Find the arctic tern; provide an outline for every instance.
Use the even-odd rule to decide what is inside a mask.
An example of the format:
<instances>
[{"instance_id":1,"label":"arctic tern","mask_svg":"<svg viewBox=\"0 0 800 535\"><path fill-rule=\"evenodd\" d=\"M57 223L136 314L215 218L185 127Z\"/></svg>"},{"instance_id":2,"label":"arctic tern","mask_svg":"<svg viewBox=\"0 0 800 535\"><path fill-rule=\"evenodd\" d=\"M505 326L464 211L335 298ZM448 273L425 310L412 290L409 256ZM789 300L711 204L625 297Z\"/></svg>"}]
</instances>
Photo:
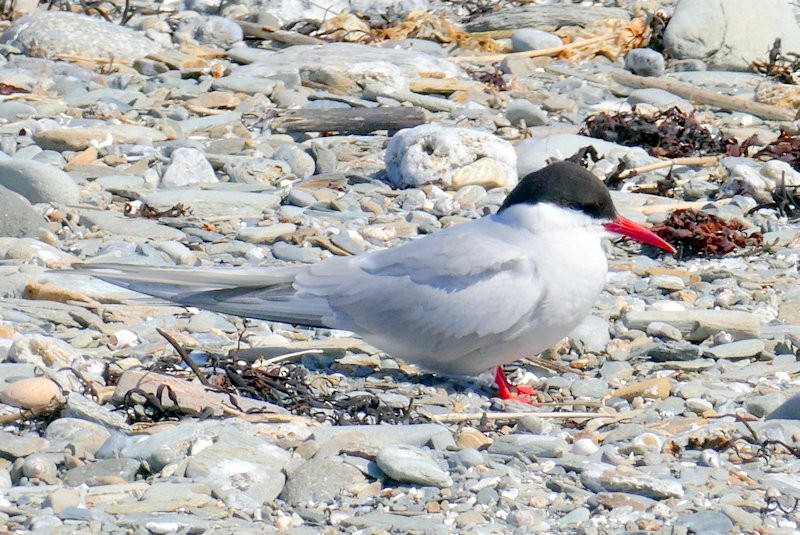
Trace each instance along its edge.
<instances>
[{"instance_id":1,"label":"arctic tern","mask_svg":"<svg viewBox=\"0 0 800 535\"><path fill-rule=\"evenodd\" d=\"M136 291L182 304L234 315L298 325L350 330L378 349L432 371L449 375L475 375L494 367L500 397L506 399L532 393L532 389L514 388L505 377L502 365L546 350L571 332L590 311L606 280L607 262L600 240L617 233L674 253L675 249L655 234L617 213L607 188L597 177L578 165L560 161L522 178L496 213L436 232L397 247L351 256L331 257L313 265L243 268L152 267L110 264L83 264L77 267L99 278Z\"/></svg>"}]
</instances>

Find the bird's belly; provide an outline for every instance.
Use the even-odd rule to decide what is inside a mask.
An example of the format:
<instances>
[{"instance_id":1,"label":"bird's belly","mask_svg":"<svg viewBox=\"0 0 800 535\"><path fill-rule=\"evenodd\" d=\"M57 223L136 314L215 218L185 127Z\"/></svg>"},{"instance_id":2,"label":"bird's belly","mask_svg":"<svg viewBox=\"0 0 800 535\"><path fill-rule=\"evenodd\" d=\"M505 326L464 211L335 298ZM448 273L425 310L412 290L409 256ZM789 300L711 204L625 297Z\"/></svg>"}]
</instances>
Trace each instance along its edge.
<instances>
[{"instance_id":1,"label":"bird's belly","mask_svg":"<svg viewBox=\"0 0 800 535\"><path fill-rule=\"evenodd\" d=\"M601 249L595 245L595 248L587 248L583 263L562 265L557 270L555 265L541 271L551 274L548 280L538 279L531 284L543 284L547 290L539 305L526 320L521 321L515 329L497 335L485 340L471 353L449 361L438 371L459 375L474 375L496 366L505 364L527 357L536 355L557 343L569 334L590 312L605 283L607 264ZM574 270L568 269L570 265L581 266Z\"/></svg>"}]
</instances>

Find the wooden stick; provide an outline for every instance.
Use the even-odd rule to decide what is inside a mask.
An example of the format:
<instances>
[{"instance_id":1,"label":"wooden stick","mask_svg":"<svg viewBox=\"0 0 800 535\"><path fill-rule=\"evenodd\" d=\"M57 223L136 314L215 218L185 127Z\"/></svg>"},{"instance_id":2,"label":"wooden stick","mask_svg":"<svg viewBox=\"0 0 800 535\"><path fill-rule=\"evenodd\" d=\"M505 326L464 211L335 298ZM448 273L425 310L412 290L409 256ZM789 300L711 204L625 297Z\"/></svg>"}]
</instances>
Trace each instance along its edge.
<instances>
[{"instance_id":1,"label":"wooden stick","mask_svg":"<svg viewBox=\"0 0 800 535\"><path fill-rule=\"evenodd\" d=\"M646 216L666 211L681 209L699 209L712 202L719 205L729 204L732 199L723 199L714 201L709 200L689 201L677 201L673 203L656 204L636 207L629 207L630 210L636 211Z\"/></svg>"},{"instance_id":2,"label":"wooden stick","mask_svg":"<svg viewBox=\"0 0 800 535\"><path fill-rule=\"evenodd\" d=\"M674 166L710 166L718 164L720 160L720 156L707 156L703 157L683 157L664 160L643 166L624 170L620 173L619 178L622 179L659 169Z\"/></svg>"},{"instance_id":3,"label":"wooden stick","mask_svg":"<svg viewBox=\"0 0 800 535\"><path fill-rule=\"evenodd\" d=\"M223 412L227 415L242 419L252 423L292 423L316 427L320 425L320 423L310 418L289 414L261 413L257 412L251 413L245 413L226 406L222 406Z\"/></svg>"},{"instance_id":4,"label":"wooden stick","mask_svg":"<svg viewBox=\"0 0 800 535\"><path fill-rule=\"evenodd\" d=\"M385 130L394 131L419 125L427 122L428 115L426 111L418 107L380 107L376 108L351 108L307 109L291 110L273 120L271 127L278 133L337 131L341 133L364 134L377 130Z\"/></svg>"},{"instance_id":5,"label":"wooden stick","mask_svg":"<svg viewBox=\"0 0 800 535\"><path fill-rule=\"evenodd\" d=\"M56 54L56 59L79 62L84 62L108 65L118 64L121 65L132 65L134 61L110 57L92 57L75 54Z\"/></svg>"},{"instance_id":6,"label":"wooden stick","mask_svg":"<svg viewBox=\"0 0 800 535\"><path fill-rule=\"evenodd\" d=\"M582 419L609 418L613 419L634 417L638 412L636 411L628 411L631 413L615 414L602 414L590 412L493 412L471 413L452 413L440 415L434 415L428 416L432 421L438 423L458 423L476 420L518 420L528 416L532 416L547 419ZM577 405L582 404L577 401L570 404Z\"/></svg>"},{"instance_id":7,"label":"wooden stick","mask_svg":"<svg viewBox=\"0 0 800 535\"><path fill-rule=\"evenodd\" d=\"M712 106L728 111L736 111L751 114L767 120L791 121L795 120L797 112L783 107L754 102L738 97L734 97L720 94L714 91L698 87L694 85L676 80L660 77L643 77L624 72L614 72L611 76L617 83L636 88L655 88L664 90L691 101Z\"/></svg>"},{"instance_id":8,"label":"wooden stick","mask_svg":"<svg viewBox=\"0 0 800 535\"><path fill-rule=\"evenodd\" d=\"M267 26L251 22L236 20L235 22L241 27L247 37L253 37L268 40L272 40L292 45L318 45L327 43L327 41L295 32L273 29Z\"/></svg>"},{"instance_id":9,"label":"wooden stick","mask_svg":"<svg viewBox=\"0 0 800 535\"><path fill-rule=\"evenodd\" d=\"M475 56L454 56L448 59L457 62L488 62L501 61L506 58L512 58L516 57L523 58L531 58L557 55L564 51L591 45L615 40L617 36L613 34L608 34L566 44L561 46L523 52L498 54Z\"/></svg>"}]
</instances>

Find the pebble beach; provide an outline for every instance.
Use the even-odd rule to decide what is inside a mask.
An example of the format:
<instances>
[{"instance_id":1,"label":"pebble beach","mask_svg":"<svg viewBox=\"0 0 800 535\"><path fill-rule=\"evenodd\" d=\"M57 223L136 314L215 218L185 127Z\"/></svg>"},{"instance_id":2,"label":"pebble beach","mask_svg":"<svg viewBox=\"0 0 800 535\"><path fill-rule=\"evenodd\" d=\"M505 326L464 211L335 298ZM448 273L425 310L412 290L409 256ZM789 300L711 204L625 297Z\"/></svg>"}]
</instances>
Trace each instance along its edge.
<instances>
[{"instance_id":1,"label":"pebble beach","mask_svg":"<svg viewBox=\"0 0 800 535\"><path fill-rule=\"evenodd\" d=\"M800 534L800 133L800 62L800 5L783 0L720 0L557 2L217 0L110 2L102 5L18 0L0 4L0 533L72 534L272 533L291 534ZM626 240L606 241L609 276L591 315L556 347L506 367L512 382L535 387L537 404L497 399L491 373L469 378L437 375L372 348L352 333L247 319L171 304L93 278L71 266L89 264L239 268L304 263L387 248L495 212L521 177L576 154L608 186L619 213L655 228L679 250L676 256ZM699 222L676 210L697 210L712 222ZM685 131L666 124L685 119ZM666 137L648 146L656 130Z\"/></svg>"}]
</instances>

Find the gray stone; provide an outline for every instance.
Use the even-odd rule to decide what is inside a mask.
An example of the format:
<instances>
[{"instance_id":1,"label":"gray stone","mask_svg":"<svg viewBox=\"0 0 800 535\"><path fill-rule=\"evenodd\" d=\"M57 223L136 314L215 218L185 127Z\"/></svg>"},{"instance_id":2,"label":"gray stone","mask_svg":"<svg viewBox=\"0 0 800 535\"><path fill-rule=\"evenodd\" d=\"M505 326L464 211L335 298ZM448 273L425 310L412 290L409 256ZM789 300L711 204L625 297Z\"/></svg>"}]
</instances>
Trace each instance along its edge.
<instances>
[{"instance_id":1,"label":"gray stone","mask_svg":"<svg viewBox=\"0 0 800 535\"><path fill-rule=\"evenodd\" d=\"M691 533L707 535L726 535L732 532L734 525L730 518L722 512L716 511L703 510L687 515L681 516L675 522L675 527L688 529Z\"/></svg>"},{"instance_id":2,"label":"gray stone","mask_svg":"<svg viewBox=\"0 0 800 535\"><path fill-rule=\"evenodd\" d=\"M151 470L159 471L167 465L184 459L188 454L191 447L198 438L207 435L210 425L205 422L182 422L181 425L170 428L127 446L120 453L125 457L146 461Z\"/></svg>"},{"instance_id":3,"label":"gray stone","mask_svg":"<svg viewBox=\"0 0 800 535\"><path fill-rule=\"evenodd\" d=\"M767 54L777 37L782 40L782 50L800 50L800 31L789 3L784 0L762 0L756 7L748 0L679 0L664 33L664 46L671 57L679 59L697 58L704 60L712 70L725 70L748 71L753 60L767 60Z\"/></svg>"},{"instance_id":4,"label":"gray stone","mask_svg":"<svg viewBox=\"0 0 800 535\"><path fill-rule=\"evenodd\" d=\"M77 204L80 199L80 191L74 180L63 171L50 165L29 160L0 160L0 185L18 193L32 203L45 203L54 202L62 204Z\"/></svg>"},{"instance_id":5,"label":"gray stone","mask_svg":"<svg viewBox=\"0 0 800 535\"><path fill-rule=\"evenodd\" d=\"M650 336L671 340L675 340L677 341L682 340L682 335L679 329L666 323L655 321L657 322L652 322L647 326L646 333Z\"/></svg>"},{"instance_id":6,"label":"gray stone","mask_svg":"<svg viewBox=\"0 0 800 535\"><path fill-rule=\"evenodd\" d=\"M25 54L36 57L53 58L62 55L86 55L89 50L93 57L128 59L142 58L160 48L158 44L141 34L128 28L90 16L62 11L53 11L39 10L32 14L16 20L0 38L0 42L19 48Z\"/></svg>"},{"instance_id":7,"label":"gray stone","mask_svg":"<svg viewBox=\"0 0 800 535\"><path fill-rule=\"evenodd\" d=\"M744 404L747 411L757 417L763 417L774 412L785 403L786 399L785 395L779 391L774 393L757 396L751 396L747 398Z\"/></svg>"},{"instance_id":8,"label":"gray stone","mask_svg":"<svg viewBox=\"0 0 800 535\"><path fill-rule=\"evenodd\" d=\"M581 482L589 489L595 492L622 492L644 496L656 499L677 498L682 498L684 494L684 489L679 481L671 478L658 478L636 471L623 471L615 469L590 469L581 472Z\"/></svg>"},{"instance_id":9,"label":"gray stone","mask_svg":"<svg viewBox=\"0 0 800 535\"><path fill-rule=\"evenodd\" d=\"M647 88L643 89L638 89L631 92L626 99L628 103L634 106L638 104L649 104L663 110L673 107L677 107L682 111L688 112L693 110L694 106L687 100L665 90L657 88Z\"/></svg>"},{"instance_id":10,"label":"gray stone","mask_svg":"<svg viewBox=\"0 0 800 535\"><path fill-rule=\"evenodd\" d=\"M509 102L506 109L506 117L511 123L516 125L520 124L524 121L525 127L540 126L547 123L547 114L538 106L527 100L520 99L516 99Z\"/></svg>"},{"instance_id":11,"label":"gray stone","mask_svg":"<svg viewBox=\"0 0 800 535\"><path fill-rule=\"evenodd\" d=\"M604 379L581 379L573 382L570 388L572 394L574 398L589 398L595 400L601 399L609 392L609 385Z\"/></svg>"},{"instance_id":12,"label":"gray stone","mask_svg":"<svg viewBox=\"0 0 800 535\"><path fill-rule=\"evenodd\" d=\"M377 533L385 532L430 535L447 535L454 532L440 520L423 516L408 516L379 512L368 512L368 513L343 519L342 525L356 528L360 531L373 530L382 530Z\"/></svg>"},{"instance_id":13,"label":"gray stone","mask_svg":"<svg viewBox=\"0 0 800 535\"><path fill-rule=\"evenodd\" d=\"M620 361L606 360L600 368L600 373L602 377L608 381L615 380L632 378L633 372L633 367L628 362Z\"/></svg>"},{"instance_id":14,"label":"gray stone","mask_svg":"<svg viewBox=\"0 0 800 535\"><path fill-rule=\"evenodd\" d=\"M699 346L685 341L669 341L665 342L648 344L635 349L632 353L635 356L641 356L646 357L654 362L693 361L700 358L703 353L703 349Z\"/></svg>"},{"instance_id":15,"label":"gray stone","mask_svg":"<svg viewBox=\"0 0 800 535\"><path fill-rule=\"evenodd\" d=\"M84 454L94 455L108 438L112 434L105 427L94 422L77 418L63 417L55 420L47 426L44 437L50 442L52 450L63 450L67 448L72 448L78 457Z\"/></svg>"},{"instance_id":16,"label":"gray stone","mask_svg":"<svg viewBox=\"0 0 800 535\"><path fill-rule=\"evenodd\" d=\"M186 466L186 475L214 486L216 494L220 496L229 507L246 510L254 509L277 498L284 487L286 478L281 471L289 460L290 454L281 448L264 440L231 429L220 434L216 442L190 458Z\"/></svg>"},{"instance_id":17,"label":"gray stone","mask_svg":"<svg viewBox=\"0 0 800 535\"><path fill-rule=\"evenodd\" d=\"M573 510L557 520L557 525L563 528L566 527L570 527L579 526L590 521L591 513L589 509L585 507L580 507Z\"/></svg>"},{"instance_id":18,"label":"gray stone","mask_svg":"<svg viewBox=\"0 0 800 535\"><path fill-rule=\"evenodd\" d=\"M278 147L275 151L273 155L275 159L283 161L287 163L291 169L291 172L298 178L304 179L314 174L316 166L313 158L308 154L300 146L292 144L285 144Z\"/></svg>"},{"instance_id":19,"label":"gray stone","mask_svg":"<svg viewBox=\"0 0 800 535\"><path fill-rule=\"evenodd\" d=\"M160 190L143 196L142 201L158 209L163 210L173 207L177 204L181 203L192 210L194 216L202 219L220 216L261 217L264 211L279 207L281 200L280 196L272 194L237 191L194 190L189 192L182 190Z\"/></svg>"},{"instance_id":20,"label":"gray stone","mask_svg":"<svg viewBox=\"0 0 800 535\"><path fill-rule=\"evenodd\" d=\"M708 354L718 359L737 359L754 357L764 351L766 346L763 340L757 339L751 339L747 340L741 340L734 342L715 346L705 349L704 353Z\"/></svg>"},{"instance_id":21,"label":"gray stone","mask_svg":"<svg viewBox=\"0 0 800 535\"><path fill-rule=\"evenodd\" d=\"M92 210L79 210L81 224L90 229L94 228L114 235L135 236L141 239L164 240L181 240L186 237L179 229L161 224L157 220L142 218L131 218L116 212Z\"/></svg>"},{"instance_id":22,"label":"gray stone","mask_svg":"<svg viewBox=\"0 0 800 535\"><path fill-rule=\"evenodd\" d=\"M547 32L530 28L520 28L512 32L511 37L512 48L514 52L520 52L558 47L563 44L561 38L554 34Z\"/></svg>"},{"instance_id":23,"label":"gray stone","mask_svg":"<svg viewBox=\"0 0 800 535\"><path fill-rule=\"evenodd\" d=\"M497 437L487 450L491 453L506 455L514 455L519 454L536 457L547 457L551 458L560 457L569 451L569 446L565 440L559 437L552 437L543 435L525 434L513 434Z\"/></svg>"},{"instance_id":24,"label":"gray stone","mask_svg":"<svg viewBox=\"0 0 800 535\"><path fill-rule=\"evenodd\" d=\"M0 431L0 453L4 454L13 458L19 458L28 456L43 450L49 445L48 441L33 434L27 433L21 436L4 431Z\"/></svg>"},{"instance_id":25,"label":"gray stone","mask_svg":"<svg viewBox=\"0 0 800 535\"><path fill-rule=\"evenodd\" d=\"M328 457L321 459L313 459L303 464L289 474L286 484L281 494L282 498L295 506L304 505L311 501L330 501L335 499L345 492L352 492L367 481L359 469L334 457Z\"/></svg>"},{"instance_id":26,"label":"gray stone","mask_svg":"<svg viewBox=\"0 0 800 535\"><path fill-rule=\"evenodd\" d=\"M417 424L415 425L391 426L342 426L320 427L313 430L312 438L321 444L334 439L341 435L350 435L360 446L379 449L392 444L405 444L418 447L429 446L439 449L455 445L451 432L444 426L437 424Z\"/></svg>"},{"instance_id":27,"label":"gray stone","mask_svg":"<svg viewBox=\"0 0 800 535\"><path fill-rule=\"evenodd\" d=\"M450 487L453 482L449 474L443 470L439 466L425 451L409 445L390 445L380 449L375 459L379 468L387 475L396 481L415 484L425 486Z\"/></svg>"},{"instance_id":28,"label":"gray stone","mask_svg":"<svg viewBox=\"0 0 800 535\"><path fill-rule=\"evenodd\" d=\"M271 225L254 227L241 227L237 233L237 238L248 243L272 243L291 234L297 230L297 226L290 223L276 223Z\"/></svg>"},{"instance_id":29,"label":"gray stone","mask_svg":"<svg viewBox=\"0 0 800 535\"><path fill-rule=\"evenodd\" d=\"M71 392L67 397L67 403L65 415L69 417L79 418L100 424L111 429L127 430L130 428L123 413L113 411L106 407L99 405L82 394L75 392Z\"/></svg>"},{"instance_id":30,"label":"gray stone","mask_svg":"<svg viewBox=\"0 0 800 535\"><path fill-rule=\"evenodd\" d=\"M310 249L287 243L288 242L280 241L274 244L272 248L272 254L278 259L290 262L313 263L318 262L321 258L318 250Z\"/></svg>"},{"instance_id":31,"label":"gray stone","mask_svg":"<svg viewBox=\"0 0 800 535\"><path fill-rule=\"evenodd\" d=\"M47 223L41 215L33 209L30 202L24 196L0 185L0 237L37 237L47 227Z\"/></svg>"},{"instance_id":32,"label":"gray stone","mask_svg":"<svg viewBox=\"0 0 800 535\"><path fill-rule=\"evenodd\" d=\"M0 104L0 119L13 122L25 118L29 118L37 114L36 108L23 102L15 101L6 101L1 103Z\"/></svg>"},{"instance_id":33,"label":"gray stone","mask_svg":"<svg viewBox=\"0 0 800 535\"><path fill-rule=\"evenodd\" d=\"M236 326L219 314L208 311L203 310L193 315L187 325L187 331L194 333L204 333L213 330L219 330L223 332L230 333L237 332Z\"/></svg>"},{"instance_id":34,"label":"gray stone","mask_svg":"<svg viewBox=\"0 0 800 535\"><path fill-rule=\"evenodd\" d=\"M625 58L625 68L635 74L642 76L652 76L656 77L664 75L665 70L665 61L662 54L654 50L647 48L637 48L630 51Z\"/></svg>"},{"instance_id":35,"label":"gray stone","mask_svg":"<svg viewBox=\"0 0 800 535\"><path fill-rule=\"evenodd\" d=\"M486 463L486 461L480 451L474 448L465 448L458 451L454 457L455 460L468 467L480 466Z\"/></svg>"},{"instance_id":36,"label":"gray stone","mask_svg":"<svg viewBox=\"0 0 800 535\"><path fill-rule=\"evenodd\" d=\"M577 342L584 351L598 353L604 351L610 340L609 325L606 319L593 315L589 315L569 334L569 338Z\"/></svg>"},{"instance_id":37,"label":"gray stone","mask_svg":"<svg viewBox=\"0 0 800 535\"><path fill-rule=\"evenodd\" d=\"M800 420L800 394L796 394L781 404L769 413L765 418L766 420L775 419Z\"/></svg>"},{"instance_id":38,"label":"gray stone","mask_svg":"<svg viewBox=\"0 0 800 535\"><path fill-rule=\"evenodd\" d=\"M106 484L104 480L108 478L118 478L129 482L134 481L136 474L141 466L141 464L138 460L128 459L102 459L79 466L71 469L66 472L63 477L64 483L69 486L74 487L81 485L85 483L90 485L94 482L99 482L102 484Z\"/></svg>"}]
</instances>

